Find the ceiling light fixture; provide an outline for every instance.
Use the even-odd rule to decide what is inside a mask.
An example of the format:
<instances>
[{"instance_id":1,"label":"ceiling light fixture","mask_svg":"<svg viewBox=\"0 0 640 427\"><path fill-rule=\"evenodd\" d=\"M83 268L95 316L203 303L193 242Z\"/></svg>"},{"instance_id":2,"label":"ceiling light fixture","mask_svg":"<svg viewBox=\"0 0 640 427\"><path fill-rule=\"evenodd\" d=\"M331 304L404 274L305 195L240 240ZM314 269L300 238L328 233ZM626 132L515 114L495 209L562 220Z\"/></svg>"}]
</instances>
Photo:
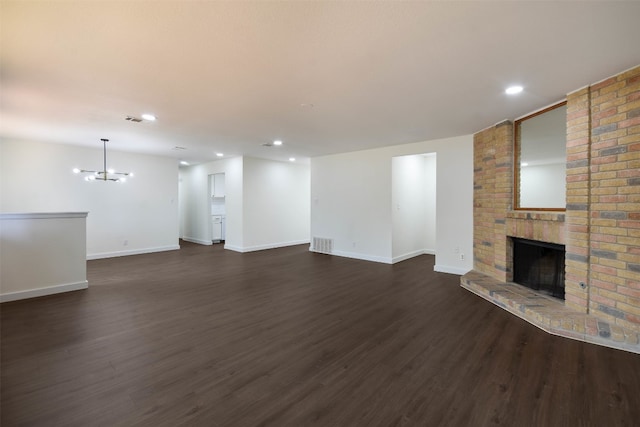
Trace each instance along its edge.
<instances>
[{"instance_id":1,"label":"ceiling light fixture","mask_svg":"<svg viewBox=\"0 0 640 427\"><path fill-rule=\"evenodd\" d=\"M521 165L523 167L525 167L529 165L527 162L522 162Z\"/></svg>"},{"instance_id":2,"label":"ceiling light fixture","mask_svg":"<svg viewBox=\"0 0 640 427\"><path fill-rule=\"evenodd\" d=\"M190 164L186 161L182 160L181 162L180 160L180 164L186 166L187 166Z\"/></svg>"},{"instance_id":3,"label":"ceiling light fixture","mask_svg":"<svg viewBox=\"0 0 640 427\"><path fill-rule=\"evenodd\" d=\"M294 162L295 162L296 159L294 157L290 157L289 160L289 161Z\"/></svg>"},{"instance_id":4,"label":"ceiling light fixture","mask_svg":"<svg viewBox=\"0 0 640 427\"><path fill-rule=\"evenodd\" d=\"M509 95L513 95L521 93L523 91L523 87L521 86L509 86L505 91L505 93Z\"/></svg>"},{"instance_id":5,"label":"ceiling light fixture","mask_svg":"<svg viewBox=\"0 0 640 427\"><path fill-rule=\"evenodd\" d=\"M141 115L142 119L149 121L154 121L156 120L156 116L152 114L146 113Z\"/></svg>"},{"instance_id":6,"label":"ceiling light fixture","mask_svg":"<svg viewBox=\"0 0 640 427\"><path fill-rule=\"evenodd\" d=\"M273 143L273 145L278 146L280 146L284 143L280 140L275 140Z\"/></svg>"},{"instance_id":7,"label":"ceiling light fixture","mask_svg":"<svg viewBox=\"0 0 640 427\"><path fill-rule=\"evenodd\" d=\"M218 157L222 157L225 155L222 153L216 153L216 156Z\"/></svg>"},{"instance_id":8,"label":"ceiling light fixture","mask_svg":"<svg viewBox=\"0 0 640 427\"><path fill-rule=\"evenodd\" d=\"M73 172L77 174L89 174L84 177L85 181L95 181L97 180L102 181L125 182L127 177L133 177L133 173L129 172L117 172L111 168L107 170L106 151L106 142L110 141L106 139L101 139L103 146L103 170L99 171L79 169L74 167ZM120 176L113 176L118 175Z\"/></svg>"}]
</instances>

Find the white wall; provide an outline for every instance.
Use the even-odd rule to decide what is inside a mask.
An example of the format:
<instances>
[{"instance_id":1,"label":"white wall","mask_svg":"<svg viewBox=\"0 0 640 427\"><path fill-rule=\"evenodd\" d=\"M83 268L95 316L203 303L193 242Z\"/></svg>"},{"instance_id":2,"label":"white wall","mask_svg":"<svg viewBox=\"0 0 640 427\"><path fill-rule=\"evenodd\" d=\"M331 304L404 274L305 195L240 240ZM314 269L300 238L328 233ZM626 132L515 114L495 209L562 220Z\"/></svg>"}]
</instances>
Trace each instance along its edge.
<instances>
[{"instance_id":1,"label":"white wall","mask_svg":"<svg viewBox=\"0 0 640 427\"><path fill-rule=\"evenodd\" d=\"M525 208L529 207L552 208L564 208L566 205L566 164L549 164L547 165L532 165L520 168L521 172L520 187L520 202L519 206Z\"/></svg>"},{"instance_id":2,"label":"white wall","mask_svg":"<svg viewBox=\"0 0 640 427\"><path fill-rule=\"evenodd\" d=\"M102 148L87 148L68 145L4 140L0 144L0 212L89 212L87 219L87 258L95 258L178 249L178 167L175 159L113 151L108 149L108 166L117 170L135 172L135 177L123 184L111 182L87 182L71 171L75 167L90 169L101 169L103 158Z\"/></svg>"},{"instance_id":3,"label":"white wall","mask_svg":"<svg viewBox=\"0 0 640 427\"><path fill-rule=\"evenodd\" d=\"M391 162L392 152L388 149L378 149L311 158L311 237L329 238L334 240L332 254L343 256L381 262L391 262L392 252L391 244L392 234L391 199Z\"/></svg>"},{"instance_id":4,"label":"white wall","mask_svg":"<svg viewBox=\"0 0 640 427\"><path fill-rule=\"evenodd\" d=\"M426 154L392 157L392 262L397 262L421 254L435 254L436 236L436 153Z\"/></svg>"},{"instance_id":5,"label":"white wall","mask_svg":"<svg viewBox=\"0 0 640 427\"><path fill-rule=\"evenodd\" d=\"M68 213L26 214L0 214L0 302L16 300L88 288L86 272L86 213Z\"/></svg>"},{"instance_id":6,"label":"white wall","mask_svg":"<svg viewBox=\"0 0 640 427\"><path fill-rule=\"evenodd\" d=\"M392 233L392 157L426 153L437 153L436 188L436 270L460 274L472 269L473 213L473 135L463 136L356 152L311 158L311 237L334 238L334 254L338 255L389 263L393 262Z\"/></svg>"},{"instance_id":7,"label":"white wall","mask_svg":"<svg viewBox=\"0 0 640 427\"><path fill-rule=\"evenodd\" d=\"M426 200L426 170L425 157L420 155L392 157L392 258L394 263L426 252L427 223L425 219L427 207Z\"/></svg>"},{"instance_id":8,"label":"white wall","mask_svg":"<svg viewBox=\"0 0 640 427\"><path fill-rule=\"evenodd\" d=\"M437 229L436 225L437 191L437 155L434 153L424 156L425 166L425 216L426 228L425 249L426 253L435 254Z\"/></svg>"},{"instance_id":9,"label":"white wall","mask_svg":"<svg viewBox=\"0 0 640 427\"><path fill-rule=\"evenodd\" d=\"M310 223L310 171L308 165L289 162L280 162L244 157L244 232L243 251L257 250L305 243L309 243Z\"/></svg>"},{"instance_id":10,"label":"white wall","mask_svg":"<svg viewBox=\"0 0 640 427\"><path fill-rule=\"evenodd\" d=\"M243 157L237 157L180 169L182 213L181 222L182 237L187 240L203 244L211 244L210 233L210 203L208 193L208 175L216 173L225 173L226 196L225 200L226 216L226 235L225 248L242 252L309 242L309 165L273 161Z\"/></svg>"}]
</instances>

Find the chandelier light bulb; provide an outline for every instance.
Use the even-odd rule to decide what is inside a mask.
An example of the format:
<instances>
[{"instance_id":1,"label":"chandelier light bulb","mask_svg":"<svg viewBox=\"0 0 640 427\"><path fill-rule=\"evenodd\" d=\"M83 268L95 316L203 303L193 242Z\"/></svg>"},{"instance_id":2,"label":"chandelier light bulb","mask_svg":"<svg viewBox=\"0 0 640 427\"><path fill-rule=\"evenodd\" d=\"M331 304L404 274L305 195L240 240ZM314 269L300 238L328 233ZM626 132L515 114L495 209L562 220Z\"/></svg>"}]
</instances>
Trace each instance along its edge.
<instances>
[{"instance_id":1,"label":"chandelier light bulb","mask_svg":"<svg viewBox=\"0 0 640 427\"><path fill-rule=\"evenodd\" d=\"M93 181L98 180L100 181L123 182L127 181L123 177L129 176L133 177L133 173L125 172L118 172L111 168L107 169L106 143L110 140L106 139L101 139L103 146L103 168L100 170L92 170L73 168L72 171L77 174L83 174L85 181Z\"/></svg>"}]
</instances>

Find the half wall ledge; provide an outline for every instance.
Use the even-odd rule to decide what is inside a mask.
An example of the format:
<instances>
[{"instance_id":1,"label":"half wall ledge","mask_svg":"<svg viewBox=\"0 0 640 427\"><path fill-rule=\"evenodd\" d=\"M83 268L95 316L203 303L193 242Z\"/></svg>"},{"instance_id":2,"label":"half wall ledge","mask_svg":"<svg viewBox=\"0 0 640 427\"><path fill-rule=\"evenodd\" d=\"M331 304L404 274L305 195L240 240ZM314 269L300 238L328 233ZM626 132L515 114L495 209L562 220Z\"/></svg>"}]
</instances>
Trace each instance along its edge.
<instances>
[{"instance_id":1,"label":"half wall ledge","mask_svg":"<svg viewBox=\"0 0 640 427\"><path fill-rule=\"evenodd\" d=\"M510 282L504 283L477 271L473 270L461 277L461 286L466 289L504 309L550 334L581 341L640 354L640 337L638 333L610 323L593 315L578 312L565 307L564 303L551 297L537 293L526 287Z\"/></svg>"}]
</instances>

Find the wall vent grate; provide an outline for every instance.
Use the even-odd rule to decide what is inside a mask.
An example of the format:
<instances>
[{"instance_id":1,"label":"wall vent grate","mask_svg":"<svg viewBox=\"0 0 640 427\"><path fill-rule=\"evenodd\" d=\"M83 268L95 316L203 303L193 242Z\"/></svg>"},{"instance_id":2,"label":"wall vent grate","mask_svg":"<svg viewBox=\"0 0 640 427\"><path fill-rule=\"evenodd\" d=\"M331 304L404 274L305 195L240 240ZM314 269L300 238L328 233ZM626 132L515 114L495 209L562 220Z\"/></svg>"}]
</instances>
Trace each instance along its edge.
<instances>
[{"instance_id":1,"label":"wall vent grate","mask_svg":"<svg viewBox=\"0 0 640 427\"><path fill-rule=\"evenodd\" d=\"M312 250L315 252L323 253L327 254L331 254L333 249L333 239L317 237L313 237L312 244Z\"/></svg>"}]
</instances>

